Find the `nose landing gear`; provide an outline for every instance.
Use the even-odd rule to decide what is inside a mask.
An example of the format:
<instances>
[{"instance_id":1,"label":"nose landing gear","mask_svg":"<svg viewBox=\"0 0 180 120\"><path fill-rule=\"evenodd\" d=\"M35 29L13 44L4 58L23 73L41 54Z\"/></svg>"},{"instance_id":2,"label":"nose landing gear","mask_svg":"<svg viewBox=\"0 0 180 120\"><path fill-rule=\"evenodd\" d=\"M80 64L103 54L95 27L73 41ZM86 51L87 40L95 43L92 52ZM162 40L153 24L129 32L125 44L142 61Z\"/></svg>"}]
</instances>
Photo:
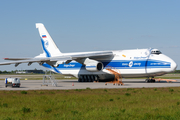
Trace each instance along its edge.
<instances>
[{"instance_id":1,"label":"nose landing gear","mask_svg":"<svg viewBox=\"0 0 180 120\"><path fill-rule=\"evenodd\" d=\"M160 79L162 78L156 79L154 77L150 78L152 79L148 78L144 81L147 83L154 83L155 81L160 82L160 81L173 82L177 82L177 80L165 79Z\"/></svg>"},{"instance_id":2,"label":"nose landing gear","mask_svg":"<svg viewBox=\"0 0 180 120\"><path fill-rule=\"evenodd\" d=\"M155 79L153 78L149 79L151 78L148 78L144 81L147 83L154 83L155 81Z\"/></svg>"}]
</instances>

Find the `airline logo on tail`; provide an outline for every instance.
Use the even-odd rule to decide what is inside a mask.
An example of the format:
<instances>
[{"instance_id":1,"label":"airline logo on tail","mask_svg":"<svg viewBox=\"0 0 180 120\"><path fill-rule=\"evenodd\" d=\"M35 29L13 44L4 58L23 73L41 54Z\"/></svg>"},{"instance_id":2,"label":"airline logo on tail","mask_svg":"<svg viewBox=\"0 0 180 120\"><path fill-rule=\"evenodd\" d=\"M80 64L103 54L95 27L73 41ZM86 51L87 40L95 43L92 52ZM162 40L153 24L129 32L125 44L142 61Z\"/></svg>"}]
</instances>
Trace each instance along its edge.
<instances>
[{"instance_id":1,"label":"airline logo on tail","mask_svg":"<svg viewBox=\"0 0 180 120\"><path fill-rule=\"evenodd\" d=\"M47 48L49 44L48 41L45 41L45 47Z\"/></svg>"}]
</instances>

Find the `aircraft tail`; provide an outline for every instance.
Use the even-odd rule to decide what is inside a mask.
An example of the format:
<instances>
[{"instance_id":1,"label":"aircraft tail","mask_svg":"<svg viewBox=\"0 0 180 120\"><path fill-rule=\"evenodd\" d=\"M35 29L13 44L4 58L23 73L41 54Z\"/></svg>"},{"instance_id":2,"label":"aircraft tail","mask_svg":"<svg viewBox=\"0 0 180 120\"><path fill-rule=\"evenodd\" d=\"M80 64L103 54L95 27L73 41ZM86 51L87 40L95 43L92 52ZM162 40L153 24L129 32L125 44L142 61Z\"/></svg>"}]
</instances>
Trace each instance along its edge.
<instances>
[{"instance_id":1,"label":"aircraft tail","mask_svg":"<svg viewBox=\"0 0 180 120\"><path fill-rule=\"evenodd\" d=\"M57 47L50 35L43 24L41 23L36 23L36 28L38 28L42 44L43 52L45 53L46 57L49 57L58 56L62 54L58 48Z\"/></svg>"}]
</instances>

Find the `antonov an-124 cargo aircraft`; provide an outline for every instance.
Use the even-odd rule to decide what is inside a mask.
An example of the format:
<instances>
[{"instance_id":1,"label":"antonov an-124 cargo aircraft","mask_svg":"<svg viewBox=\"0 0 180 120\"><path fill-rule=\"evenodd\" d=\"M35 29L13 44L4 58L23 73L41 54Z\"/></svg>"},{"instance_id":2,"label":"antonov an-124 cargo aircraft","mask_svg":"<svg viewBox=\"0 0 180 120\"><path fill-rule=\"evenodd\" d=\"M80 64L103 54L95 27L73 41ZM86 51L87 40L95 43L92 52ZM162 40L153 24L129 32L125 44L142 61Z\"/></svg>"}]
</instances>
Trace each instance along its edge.
<instances>
[{"instance_id":1,"label":"antonov an-124 cargo aircraft","mask_svg":"<svg viewBox=\"0 0 180 120\"><path fill-rule=\"evenodd\" d=\"M147 77L146 82L152 82L154 77L166 74L172 72L176 69L177 65L172 59L165 55L161 53L161 51L157 49L137 49L127 50L105 51L84 52L68 53L61 53L54 42L50 35L42 23L36 23L36 28L38 28L41 40L42 45L43 53L33 58L3 58L6 60L11 60L10 62L6 62L0 63L0 65L5 65L14 64L17 66L22 63L28 63L28 66L35 62L39 63L39 65L43 66L54 72L61 74L68 75L72 75L78 78L78 82L91 82L97 80L99 81L104 80L110 80L114 79L115 75L107 69L109 68L113 70L118 70L123 78L138 77Z\"/></svg>"}]
</instances>

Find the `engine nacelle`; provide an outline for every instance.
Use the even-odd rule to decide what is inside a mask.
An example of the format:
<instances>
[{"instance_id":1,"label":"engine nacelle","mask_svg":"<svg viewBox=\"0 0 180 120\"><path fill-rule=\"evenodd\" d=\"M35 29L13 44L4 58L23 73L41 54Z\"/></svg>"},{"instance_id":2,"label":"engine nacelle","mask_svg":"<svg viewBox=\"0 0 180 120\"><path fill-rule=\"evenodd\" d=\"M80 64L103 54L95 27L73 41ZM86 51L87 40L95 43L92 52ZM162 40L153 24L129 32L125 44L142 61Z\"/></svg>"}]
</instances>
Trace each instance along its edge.
<instances>
[{"instance_id":1,"label":"engine nacelle","mask_svg":"<svg viewBox=\"0 0 180 120\"><path fill-rule=\"evenodd\" d=\"M82 59L76 60L78 62L84 65L85 65L85 69L88 71L93 72L95 72L103 70L104 67L102 63L98 61L92 59L86 58Z\"/></svg>"},{"instance_id":2,"label":"engine nacelle","mask_svg":"<svg viewBox=\"0 0 180 120\"><path fill-rule=\"evenodd\" d=\"M94 72L101 71L104 67L102 63L98 61L87 58L83 59L80 61L80 62L85 65L86 70L89 71Z\"/></svg>"},{"instance_id":3,"label":"engine nacelle","mask_svg":"<svg viewBox=\"0 0 180 120\"><path fill-rule=\"evenodd\" d=\"M103 68L103 64L100 62L96 61L96 62L86 64L85 69L86 67L86 70L93 72L101 71Z\"/></svg>"}]
</instances>

